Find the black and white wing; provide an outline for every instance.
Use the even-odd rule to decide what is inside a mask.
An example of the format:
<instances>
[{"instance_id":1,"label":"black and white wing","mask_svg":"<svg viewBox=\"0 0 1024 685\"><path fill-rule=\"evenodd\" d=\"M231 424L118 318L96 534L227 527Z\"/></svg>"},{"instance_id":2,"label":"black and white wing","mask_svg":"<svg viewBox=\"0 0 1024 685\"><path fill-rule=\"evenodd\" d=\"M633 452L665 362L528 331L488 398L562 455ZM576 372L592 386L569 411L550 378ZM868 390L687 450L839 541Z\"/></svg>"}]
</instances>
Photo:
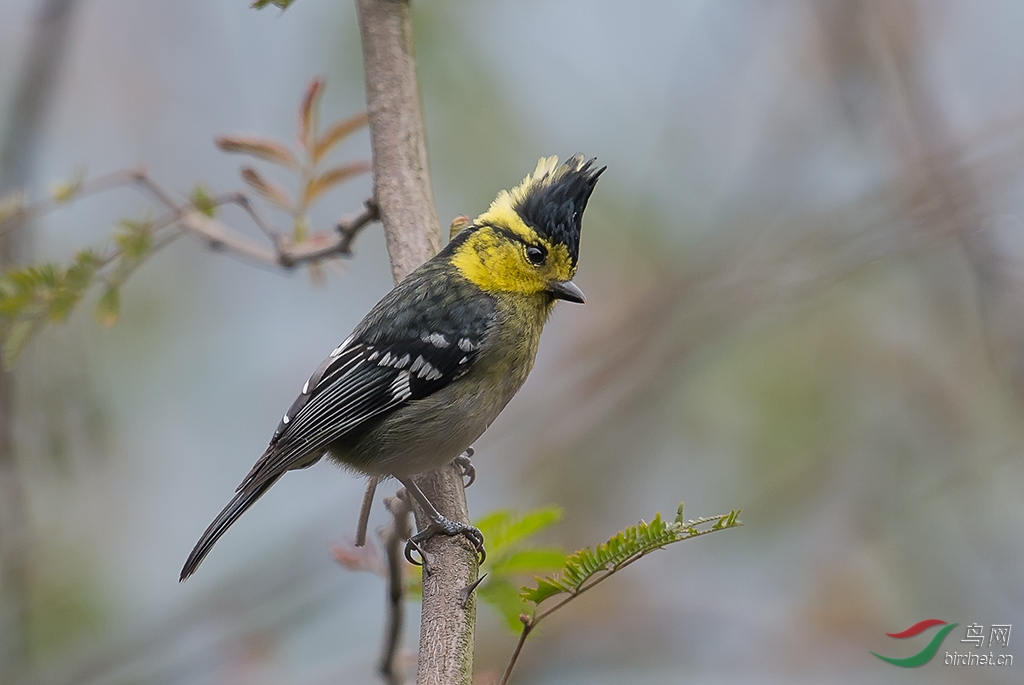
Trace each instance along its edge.
<instances>
[{"instance_id":1,"label":"black and white wing","mask_svg":"<svg viewBox=\"0 0 1024 685\"><path fill-rule=\"evenodd\" d=\"M192 574L221 535L278 479L290 469L304 467L316 461L328 445L368 420L393 410L411 401L429 396L468 372L476 359L482 338L463 335L459 337L425 331L413 339L371 343L350 339L335 349L307 381L298 397L284 416L267 449L237 489L234 497L209 526L192 551L181 573L182 581Z\"/></svg>"},{"instance_id":2,"label":"black and white wing","mask_svg":"<svg viewBox=\"0 0 1024 685\"><path fill-rule=\"evenodd\" d=\"M423 331L416 338L376 343L350 340L337 347L306 382L301 393L283 417L265 454L239 487L253 487L290 469L301 466L304 459L320 452L331 443L366 421L391 411L408 402L429 396L468 372L476 358L481 340L463 336L457 338L434 332Z\"/></svg>"},{"instance_id":3,"label":"black and white wing","mask_svg":"<svg viewBox=\"0 0 1024 685\"><path fill-rule=\"evenodd\" d=\"M284 472L313 464L330 444L369 420L380 417L408 403L431 395L470 371L495 320L494 302L457 278L451 278L441 261L430 261L392 291L365 317L351 337L334 349L304 385L298 398L284 415L268 447L238 488L235 494L198 541L182 569L181 579L190 576L219 538Z\"/></svg>"}]
</instances>

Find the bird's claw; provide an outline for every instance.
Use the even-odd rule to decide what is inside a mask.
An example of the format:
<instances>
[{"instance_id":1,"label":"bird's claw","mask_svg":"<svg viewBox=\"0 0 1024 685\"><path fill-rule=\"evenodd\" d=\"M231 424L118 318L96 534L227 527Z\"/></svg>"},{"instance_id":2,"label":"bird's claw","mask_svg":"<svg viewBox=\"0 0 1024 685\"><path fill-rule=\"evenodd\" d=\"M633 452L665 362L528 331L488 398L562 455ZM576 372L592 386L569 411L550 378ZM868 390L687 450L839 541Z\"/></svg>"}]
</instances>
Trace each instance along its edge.
<instances>
[{"instance_id":1,"label":"bird's claw","mask_svg":"<svg viewBox=\"0 0 1024 685\"><path fill-rule=\"evenodd\" d=\"M484 537L480 530L472 526L452 521L443 517L438 520L433 521L424 529L409 539L404 550L405 558L412 564L421 566L424 555L421 544L436 535L444 535L449 536L462 535L472 544L479 557L479 563L482 564L486 558L486 551L484 545ZM417 552L421 560L417 561L413 556L413 551Z\"/></svg>"},{"instance_id":2,"label":"bird's claw","mask_svg":"<svg viewBox=\"0 0 1024 685\"><path fill-rule=\"evenodd\" d=\"M461 470L463 478L465 479L464 486L466 488L470 487L475 482L476 476L476 470L471 460L475 453L473 447L468 447L465 452L454 459L452 463Z\"/></svg>"},{"instance_id":3,"label":"bird's claw","mask_svg":"<svg viewBox=\"0 0 1024 685\"><path fill-rule=\"evenodd\" d=\"M410 538L405 545L404 554L407 561L412 565L421 566L423 565L423 561L426 557L426 554L418 542ZM420 559L418 562L413 556L413 550L419 555Z\"/></svg>"}]
</instances>

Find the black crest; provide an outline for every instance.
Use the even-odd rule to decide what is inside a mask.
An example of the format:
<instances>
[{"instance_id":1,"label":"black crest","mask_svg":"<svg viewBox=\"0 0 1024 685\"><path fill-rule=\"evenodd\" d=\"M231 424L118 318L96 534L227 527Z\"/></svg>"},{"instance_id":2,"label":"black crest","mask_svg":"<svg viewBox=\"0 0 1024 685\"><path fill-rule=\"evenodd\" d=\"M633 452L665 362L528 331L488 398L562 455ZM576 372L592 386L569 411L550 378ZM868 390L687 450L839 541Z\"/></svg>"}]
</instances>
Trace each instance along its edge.
<instances>
[{"instance_id":1,"label":"black crest","mask_svg":"<svg viewBox=\"0 0 1024 685\"><path fill-rule=\"evenodd\" d=\"M566 245L574 266L578 260L582 215L599 177L606 167L593 170L594 159L584 162L582 155L576 155L542 178L534 178L534 184L513 208L526 224L553 243Z\"/></svg>"}]
</instances>

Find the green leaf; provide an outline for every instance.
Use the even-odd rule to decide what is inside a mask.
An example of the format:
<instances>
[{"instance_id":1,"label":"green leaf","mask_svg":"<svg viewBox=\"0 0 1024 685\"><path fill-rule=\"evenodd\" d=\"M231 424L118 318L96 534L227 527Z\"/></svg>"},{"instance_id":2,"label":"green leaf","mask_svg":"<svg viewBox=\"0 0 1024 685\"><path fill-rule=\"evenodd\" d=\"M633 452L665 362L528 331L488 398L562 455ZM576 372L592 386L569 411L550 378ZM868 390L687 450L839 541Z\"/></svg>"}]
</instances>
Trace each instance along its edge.
<instances>
[{"instance_id":1,"label":"green leaf","mask_svg":"<svg viewBox=\"0 0 1024 685\"><path fill-rule=\"evenodd\" d=\"M303 215L295 217L293 222L292 239L293 243L300 243L304 241L308 238L310 231L308 219Z\"/></svg>"},{"instance_id":2,"label":"green leaf","mask_svg":"<svg viewBox=\"0 0 1024 685\"><path fill-rule=\"evenodd\" d=\"M54 322L61 322L66 320L80 300L82 296L82 291L77 291L66 288L58 288L49 293L47 311L47 315L50 320Z\"/></svg>"},{"instance_id":3,"label":"green leaf","mask_svg":"<svg viewBox=\"0 0 1024 685\"><path fill-rule=\"evenodd\" d=\"M492 512L475 523L484 535L488 545L489 554L496 559L518 543L558 522L562 516L562 508L552 506L536 509L521 515L509 510L499 510Z\"/></svg>"},{"instance_id":4,"label":"green leaf","mask_svg":"<svg viewBox=\"0 0 1024 685\"><path fill-rule=\"evenodd\" d=\"M522 587L521 597L535 605L555 595L567 593L576 594L591 580L596 581L619 570L625 565L651 552L673 543L740 525L738 518L740 511L736 510L724 515L688 520L683 520L683 510L681 504L675 518L667 522L657 513L650 523L641 520L637 525L626 528L595 548L585 548L568 556L559 572L549 576L536 578L534 587Z\"/></svg>"},{"instance_id":5,"label":"green leaf","mask_svg":"<svg viewBox=\"0 0 1024 685\"><path fill-rule=\"evenodd\" d=\"M269 6L274 6L284 10L288 8L295 0L255 0L251 6L254 9L263 9Z\"/></svg>"},{"instance_id":6,"label":"green leaf","mask_svg":"<svg viewBox=\"0 0 1024 685\"><path fill-rule=\"evenodd\" d=\"M34 279L38 284L48 288L52 288L58 285L62 269L57 265L50 263L46 263L30 269L30 277Z\"/></svg>"},{"instance_id":7,"label":"green leaf","mask_svg":"<svg viewBox=\"0 0 1024 685\"><path fill-rule=\"evenodd\" d=\"M140 259L148 253L152 246L152 223L147 220L136 221L125 219L121 219L118 225L120 230L115 235L114 240L120 248L125 259L132 260Z\"/></svg>"},{"instance_id":8,"label":"green leaf","mask_svg":"<svg viewBox=\"0 0 1024 685\"><path fill-rule=\"evenodd\" d=\"M570 591L568 587L555 580L548 578L535 578L536 586L532 588L526 587L521 588L521 596L524 600L538 604L550 597L559 594Z\"/></svg>"},{"instance_id":9,"label":"green leaf","mask_svg":"<svg viewBox=\"0 0 1024 685\"><path fill-rule=\"evenodd\" d=\"M556 571L563 567L567 555L561 548L547 547L535 547L509 553L496 561L491 569L492 573L505 575L520 574L538 574Z\"/></svg>"},{"instance_id":10,"label":"green leaf","mask_svg":"<svg viewBox=\"0 0 1024 685\"><path fill-rule=\"evenodd\" d=\"M85 172L84 168L77 169L69 180L57 182L51 187L50 194L55 203L60 204L65 204L73 200L83 187Z\"/></svg>"},{"instance_id":11,"label":"green leaf","mask_svg":"<svg viewBox=\"0 0 1024 685\"><path fill-rule=\"evenodd\" d=\"M86 249L77 253L73 262L66 272L65 279L67 287L76 289L83 290L91 285L94 277L101 264L100 257L92 250Z\"/></svg>"},{"instance_id":12,"label":"green leaf","mask_svg":"<svg viewBox=\"0 0 1024 685\"><path fill-rule=\"evenodd\" d=\"M564 550L548 546L529 546L527 539L561 519L562 511L557 507L544 507L521 514L510 510L498 510L490 513L474 522L487 539L488 559L482 570L489 574L479 589L479 596L483 602L497 611L512 630L518 632L523 626L518 616L526 612L527 608L517 589L518 584L511 581L512 577L548 573L561 568L565 558Z\"/></svg>"},{"instance_id":13,"label":"green leaf","mask_svg":"<svg viewBox=\"0 0 1024 685\"><path fill-rule=\"evenodd\" d=\"M519 632L522 628L521 615L527 612L527 606L520 597L516 586L506 580L492 580L490 576L478 589L478 596L480 600L498 612L502 617L507 626L514 632Z\"/></svg>"},{"instance_id":14,"label":"green leaf","mask_svg":"<svg viewBox=\"0 0 1024 685\"><path fill-rule=\"evenodd\" d=\"M58 273L57 284L48 293L48 317L54 321L64 321L70 314L80 301L88 288L92 285L94 277L100 265L100 261L97 255L90 250L83 250L77 254L73 262L62 274Z\"/></svg>"},{"instance_id":15,"label":"green leaf","mask_svg":"<svg viewBox=\"0 0 1024 685\"><path fill-rule=\"evenodd\" d=\"M215 199L207 187L197 184L193 189L189 197L190 204L200 213L210 218L214 218L216 214L217 206Z\"/></svg>"},{"instance_id":16,"label":"green leaf","mask_svg":"<svg viewBox=\"0 0 1024 685\"><path fill-rule=\"evenodd\" d=\"M86 249L78 252L67 266L47 263L11 269L0 277L0 332L2 336L2 362L9 367L31 337L48 322L61 322L67 319L97 280L99 273L109 261L92 250ZM140 251L149 238L147 224L125 223L117 239L124 249ZM116 319L117 292L105 294L99 305L101 320L111 323ZM138 265L139 260L129 261L122 259L120 264L126 272Z\"/></svg>"},{"instance_id":17,"label":"green leaf","mask_svg":"<svg viewBox=\"0 0 1024 685\"><path fill-rule=\"evenodd\" d=\"M35 299L35 294L38 289L38 282L27 268L22 269L13 269L6 272L0 282L0 316L9 319L13 319L22 315L24 311Z\"/></svg>"},{"instance_id":18,"label":"green leaf","mask_svg":"<svg viewBox=\"0 0 1024 685\"><path fill-rule=\"evenodd\" d=\"M120 290L118 286L111 284L107 288L96 304L95 313L95 317L100 324L109 327L115 325L120 313Z\"/></svg>"}]
</instances>

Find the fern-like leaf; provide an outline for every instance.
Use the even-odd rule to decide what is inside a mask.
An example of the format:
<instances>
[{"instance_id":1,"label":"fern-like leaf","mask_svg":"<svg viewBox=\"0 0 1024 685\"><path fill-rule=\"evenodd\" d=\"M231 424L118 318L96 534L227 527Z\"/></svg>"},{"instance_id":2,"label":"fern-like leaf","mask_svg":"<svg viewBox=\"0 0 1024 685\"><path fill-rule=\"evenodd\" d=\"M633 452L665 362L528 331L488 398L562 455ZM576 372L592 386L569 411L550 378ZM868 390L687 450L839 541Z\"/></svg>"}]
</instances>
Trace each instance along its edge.
<instances>
[{"instance_id":1,"label":"fern-like leaf","mask_svg":"<svg viewBox=\"0 0 1024 685\"><path fill-rule=\"evenodd\" d=\"M637 525L626 528L595 548L585 548L568 556L560 570L552 575L535 578L535 585L522 588L520 597L536 605L551 597L561 594L576 594L642 556L673 543L740 525L738 518L740 510L733 510L729 514L688 520L683 520L683 507L680 503L675 519L666 521L657 513L650 523L641 520Z\"/></svg>"}]
</instances>

